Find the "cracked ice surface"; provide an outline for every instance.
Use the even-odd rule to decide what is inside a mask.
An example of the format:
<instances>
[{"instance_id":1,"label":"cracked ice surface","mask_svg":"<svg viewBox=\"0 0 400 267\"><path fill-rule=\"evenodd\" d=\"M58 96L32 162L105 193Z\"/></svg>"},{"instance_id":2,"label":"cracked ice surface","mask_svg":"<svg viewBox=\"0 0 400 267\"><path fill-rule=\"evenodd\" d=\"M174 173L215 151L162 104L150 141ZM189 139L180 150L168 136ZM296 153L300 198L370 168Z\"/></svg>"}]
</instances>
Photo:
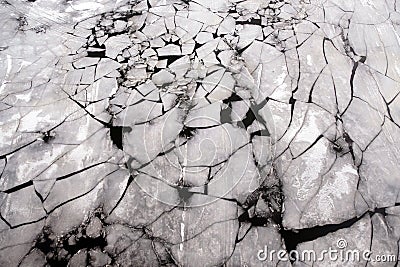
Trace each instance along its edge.
<instances>
[{"instance_id":1,"label":"cracked ice surface","mask_svg":"<svg viewBox=\"0 0 400 267\"><path fill-rule=\"evenodd\" d=\"M193 0L136 0L52 0L2 0L0 4L1 27L0 42L0 266L344 266L396 266L399 252L400 227L400 70L399 3L395 0L264 0ZM327 258L316 261L298 258L260 260L258 252L264 249L302 252L312 250L318 253L330 248L337 248L339 240L345 242L348 250L371 251L373 255L394 255L392 262L368 262L364 259L342 262Z\"/></svg>"}]
</instances>

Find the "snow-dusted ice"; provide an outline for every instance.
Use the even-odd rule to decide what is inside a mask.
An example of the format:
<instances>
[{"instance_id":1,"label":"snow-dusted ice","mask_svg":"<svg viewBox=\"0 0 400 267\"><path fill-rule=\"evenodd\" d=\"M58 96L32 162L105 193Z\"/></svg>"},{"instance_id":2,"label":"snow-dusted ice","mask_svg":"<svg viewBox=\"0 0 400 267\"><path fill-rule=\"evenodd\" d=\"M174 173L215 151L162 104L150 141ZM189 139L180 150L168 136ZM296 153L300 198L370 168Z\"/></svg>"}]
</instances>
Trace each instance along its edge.
<instances>
[{"instance_id":1,"label":"snow-dusted ice","mask_svg":"<svg viewBox=\"0 0 400 267\"><path fill-rule=\"evenodd\" d=\"M192 0L67 0L2 0L0 7L0 266L349 266L398 266L400 227L400 22L399 3L395 0ZM369 251L371 261L363 257L343 261L339 259L288 257L291 251L320 254L327 249ZM267 259L268 250L286 252ZM376 260L384 254L387 260Z\"/></svg>"}]
</instances>

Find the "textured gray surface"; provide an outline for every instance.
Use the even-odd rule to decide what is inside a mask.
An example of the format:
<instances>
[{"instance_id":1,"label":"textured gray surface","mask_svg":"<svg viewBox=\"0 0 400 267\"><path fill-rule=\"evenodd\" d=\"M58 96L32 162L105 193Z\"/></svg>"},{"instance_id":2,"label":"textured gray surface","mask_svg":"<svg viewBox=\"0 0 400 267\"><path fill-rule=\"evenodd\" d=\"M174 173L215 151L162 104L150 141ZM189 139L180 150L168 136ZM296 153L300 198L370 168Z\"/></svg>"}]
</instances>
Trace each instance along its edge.
<instances>
[{"instance_id":1,"label":"textured gray surface","mask_svg":"<svg viewBox=\"0 0 400 267\"><path fill-rule=\"evenodd\" d=\"M36 1L2 0L0 6L0 266L378 266L397 266L400 234L400 123L400 48L398 4L396 0L297 0L275 1L244 0L146 1L68 0ZM260 249L280 251L322 251L328 249L371 251L373 260L359 259L344 262L327 257L315 260L276 258L260 260ZM394 255L394 259L379 262L375 256Z\"/></svg>"}]
</instances>

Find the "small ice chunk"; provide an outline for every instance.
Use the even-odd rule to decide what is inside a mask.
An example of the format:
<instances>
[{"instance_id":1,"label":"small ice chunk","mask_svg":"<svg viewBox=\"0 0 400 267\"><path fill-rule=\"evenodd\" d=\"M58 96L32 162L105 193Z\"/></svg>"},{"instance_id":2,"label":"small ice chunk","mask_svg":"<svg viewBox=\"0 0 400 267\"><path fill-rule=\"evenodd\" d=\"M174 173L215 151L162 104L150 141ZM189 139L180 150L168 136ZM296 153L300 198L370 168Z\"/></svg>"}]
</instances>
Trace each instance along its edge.
<instances>
[{"instance_id":1,"label":"small ice chunk","mask_svg":"<svg viewBox=\"0 0 400 267\"><path fill-rule=\"evenodd\" d=\"M119 32L123 31L126 27L127 26L127 22L126 22L122 20L118 20L114 22L114 30L118 32Z\"/></svg>"},{"instance_id":2,"label":"small ice chunk","mask_svg":"<svg viewBox=\"0 0 400 267\"><path fill-rule=\"evenodd\" d=\"M162 70L156 73L152 76L152 80L154 83L155 84L159 86L170 83L174 81L175 76L166 70Z\"/></svg>"},{"instance_id":3,"label":"small ice chunk","mask_svg":"<svg viewBox=\"0 0 400 267\"><path fill-rule=\"evenodd\" d=\"M109 38L105 41L106 51L106 56L110 58L116 58L119 53L125 48L131 45L131 41L128 36L129 35L116 35L118 36L113 36Z\"/></svg>"},{"instance_id":4,"label":"small ice chunk","mask_svg":"<svg viewBox=\"0 0 400 267\"><path fill-rule=\"evenodd\" d=\"M217 48L220 38L217 38L203 45L199 48L196 51L197 54L199 59L203 59L204 58L210 54Z\"/></svg>"},{"instance_id":5,"label":"small ice chunk","mask_svg":"<svg viewBox=\"0 0 400 267\"><path fill-rule=\"evenodd\" d=\"M156 48L165 46L165 44L164 40L160 37L153 39L150 40L150 46L152 47L156 47Z\"/></svg>"},{"instance_id":6,"label":"small ice chunk","mask_svg":"<svg viewBox=\"0 0 400 267\"><path fill-rule=\"evenodd\" d=\"M170 31L175 29L175 21L174 17L166 17L164 18L165 24L167 29L170 30Z\"/></svg>"},{"instance_id":7,"label":"small ice chunk","mask_svg":"<svg viewBox=\"0 0 400 267\"><path fill-rule=\"evenodd\" d=\"M168 60L166 59L162 59L164 60L159 60L156 65L157 68L162 69L167 67Z\"/></svg>"},{"instance_id":8,"label":"small ice chunk","mask_svg":"<svg viewBox=\"0 0 400 267\"><path fill-rule=\"evenodd\" d=\"M165 93L161 94L161 100L165 109L168 110L172 108L176 103L177 95L175 94L168 93Z\"/></svg>"},{"instance_id":9,"label":"small ice chunk","mask_svg":"<svg viewBox=\"0 0 400 267\"><path fill-rule=\"evenodd\" d=\"M205 78L202 82L202 84L204 88L207 92L211 92L218 84L222 78L224 74L224 69L219 69L221 70L218 70L205 77Z\"/></svg>"},{"instance_id":10,"label":"small ice chunk","mask_svg":"<svg viewBox=\"0 0 400 267\"><path fill-rule=\"evenodd\" d=\"M197 21L190 19L178 16L176 16L175 19L177 29L175 30L182 29L181 33L179 35L177 31L178 36L182 39L183 42L196 36L202 28L203 24Z\"/></svg>"},{"instance_id":11,"label":"small ice chunk","mask_svg":"<svg viewBox=\"0 0 400 267\"><path fill-rule=\"evenodd\" d=\"M190 2L189 10L190 10L189 14L189 18L203 23L206 25L210 25L211 26L220 24L223 19L223 18L204 7L193 2Z\"/></svg>"},{"instance_id":12,"label":"small ice chunk","mask_svg":"<svg viewBox=\"0 0 400 267\"><path fill-rule=\"evenodd\" d=\"M157 89L153 82L151 81L147 81L147 82L138 86L137 87L136 89L144 96Z\"/></svg>"},{"instance_id":13,"label":"small ice chunk","mask_svg":"<svg viewBox=\"0 0 400 267\"><path fill-rule=\"evenodd\" d=\"M96 250L90 250L90 252L89 253L91 266L96 267L106 266L110 264L111 263L111 259L108 255L104 253L99 249L94 249Z\"/></svg>"},{"instance_id":14,"label":"small ice chunk","mask_svg":"<svg viewBox=\"0 0 400 267\"><path fill-rule=\"evenodd\" d=\"M72 6L74 10L82 11L85 10L94 10L102 8L104 6L100 3L94 2L82 2L72 5Z\"/></svg>"},{"instance_id":15,"label":"small ice chunk","mask_svg":"<svg viewBox=\"0 0 400 267\"><path fill-rule=\"evenodd\" d=\"M169 65L169 69L176 74L177 77L183 77L186 73L190 67L190 61L189 56L183 56L175 61Z\"/></svg>"},{"instance_id":16,"label":"small ice chunk","mask_svg":"<svg viewBox=\"0 0 400 267\"><path fill-rule=\"evenodd\" d=\"M147 78L147 74L146 69L145 67L138 67L140 66L133 68L132 69L128 71L127 76L128 79L136 81L139 80L145 79Z\"/></svg>"},{"instance_id":17,"label":"small ice chunk","mask_svg":"<svg viewBox=\"0 0 400 267\"><path fill-rule=\"evenodd\" d=\"M222 100L227 98L232 94L235 83L235 81L231 75L230 73L225 73L223 77L220 81L215 89L209 94L207 98L211 101L215 101Z\"/></svg>"},{"instance_id":18,"label":"small ice chunk","mask_svg":"<svg viewBox=\"0 0 400 267\"><path fill-rule=\"evenodd\" d=\"M239 39L238 48L241 49L252 43L257 37L262 36L262 30L261 26L257 25L255 25L245 24L241 30L239 30Z\"/></svg>"},{"instance_id":19,"label":"small ice chunk","mask_svg":"<svg viewBox=\"0 0 400 267\"><path fill-rule=\"evenodd\" d=\"M96 80L108 74L117 69L121 66L121 64L111 59L106 58L102 58L98 64L96 68L96 72L95 79Z\"/></svg>"},{"instance_id":20,"label":"small ice chunk","mask_svg":"<svg viewBox=\"0 0 400 267\"><path fill-rule=\"evenodd\" d=\"M86 229L86 235L91 238L95 238L100 237L103 226L101 220L97 217L95 217L91 219Z\"/></svg>"},{"instance_id":21,"label":"small ice chunk","mask_svg":"<svg viewBox=\"0 0 400 267\"><path fill-rule=\"evenodd\" d=\"M168 44L167 46L157 49L157 52L159 56L166 56L181 55L181 51L179 46L174 44Z\"/></svg>"},{"instance_id":22,"label":"small ice chunk","mask_svg":"<svg viewBox=\"0 0 400 267\"><path fill-rule=\"evenodd\" d=\"M203 44L210 41L214 39L213 35L211 34L213 33L205 32L200 32L196 37L195 41L200 44Z\"/></svg>"},{"instance_id":23,"label":"small ice chunk","mask_svg":"<svg viewBox=\"0 0 400 267\"><path fill-rule=\"evenodd\" d=\"M195 42L191 39L182 44L182 55L187 55L192 54L195 47Z\"/></svg>"},{"instance_id":24,"label":"small ice chunk","mask_svg":"<svg viewBox=\"0 0 400 267\"><path fill-rule=\"evenodd\" d=\"M203 107L198 109L191 109L184 123L187 127L207 127L219 125L220 123L221 102L214 102L214 103Z\"/></svg>"},{"instance_id":25,"label":"small ice chunk","mask_svg":"<svg viewBox=\"0 0 400 267\"><path fill-rule=\"evenodd\" d=\"M151 24L147 24L144 28L142 32L149 38L155 38L167 33L167 31L163 19L160 19L155 22Z\"/></svg>"},{"instance_id":26,"label":"small ice chunk","mask_svg":"<svg viewBox=\"0 0 400 267\"><path fill-rule=\"evenodd\" d=\"M196 2L202 6L215 12L227 12L229 9L229 1L227 0L209 1L211 0L194 0L194 2Z\"/></svg>"},{"instance_id":27,"label":"small ice chunk","mask_svg":"<svg viewBox=\"0 0 400 267\"><path fill-rule=\"evenodd\" d=\"M134 16L128 21L131 23L131 27L130 28L135 31L136 30L140 29L143 25L145 21L147 16L146 13L145 14L138 16Z\"/></svg>"},{"instance_id":28,"label":"small ice chunk","mask_svg":"<svg viewBox=\"0 0 400 267\"><path fill-rule=\"evenodd\" d=\"M90 66L96 65L99 61L99 58L84 57L75 61L73 64L74 67L79 69L80 68L84 68Z\"/></svg>"},{"instance_id":29,"label":"small ice chunk","mask_svg":"<svg viewBox=\"0 0 400 267\"><path fill-rule=\"evenodd\" d=\"M149 11L149 12L159 16L164 17L174 16L175 14L175 10L173 6L174 5L167 4L169 5L155 6L150 8Z\"/></svg>"},{"instance_id":30,"label":"small ice chunk","mask_svg":"<svg viewBox=\"0 0 400 267\"><path fill-rule=\"evenodd\" d=\"M235 30L235 20L233 17L229 16L227 16L222 22L218 29L218 35L225 34L233 34Z\"/></svg>"},{"instance_id":31,"label":"small ice chunk","mask_svg":"<svg viewBox=\"0 0 400 267\"><path fill-rule=\"evenodd\" d=\"M236 53L232 50L224 50L226 51L222 51L218 54L218 58L222 64L226 67L230 66L231 64L232 66L231 61L235 54Z\"/></svg>"},{"instance_id":32,"label":"small ice chunk","mask_svg":"<svg viewBox=\"0 0 400 267\"><path fill-rule=\"evenodd\" d=\"M85 266L86 264L87 253L86 249L81 249L83 250L80 250L75 254L73 256L70 260L68 264L68 266L72 267L76 267Z\"/></svg>"}]
</instances>

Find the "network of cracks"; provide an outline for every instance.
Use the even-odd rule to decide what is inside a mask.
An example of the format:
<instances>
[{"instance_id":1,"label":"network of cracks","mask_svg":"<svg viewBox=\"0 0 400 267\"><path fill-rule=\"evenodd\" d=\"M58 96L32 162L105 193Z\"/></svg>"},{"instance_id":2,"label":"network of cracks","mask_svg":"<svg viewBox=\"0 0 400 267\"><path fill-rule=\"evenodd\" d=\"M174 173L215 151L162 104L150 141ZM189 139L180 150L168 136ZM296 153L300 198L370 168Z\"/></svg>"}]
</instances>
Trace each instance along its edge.
<instances>
[{"instance_id":1,"label":"network of cracks","mask_svg":"<svg viewBox=\"0 0 400 267\"><path fill-rule=\"evenodd\" d=\"M0 266L365 266L397 266L400 235L400 164L400 79L399 4L394 0L371 1L323 0L196 0L98 1L76 0L31 1L3 0L0 4L1 29L0 38ZM371 259L360 258L344 262L330 258L312 259L274 257L261 260L259 251L266 249L285 252L313 250L317 254L327 249L371 251ZM373 260L382 255L394 256L385 262Z\"/></svg>"}]
</instances>

